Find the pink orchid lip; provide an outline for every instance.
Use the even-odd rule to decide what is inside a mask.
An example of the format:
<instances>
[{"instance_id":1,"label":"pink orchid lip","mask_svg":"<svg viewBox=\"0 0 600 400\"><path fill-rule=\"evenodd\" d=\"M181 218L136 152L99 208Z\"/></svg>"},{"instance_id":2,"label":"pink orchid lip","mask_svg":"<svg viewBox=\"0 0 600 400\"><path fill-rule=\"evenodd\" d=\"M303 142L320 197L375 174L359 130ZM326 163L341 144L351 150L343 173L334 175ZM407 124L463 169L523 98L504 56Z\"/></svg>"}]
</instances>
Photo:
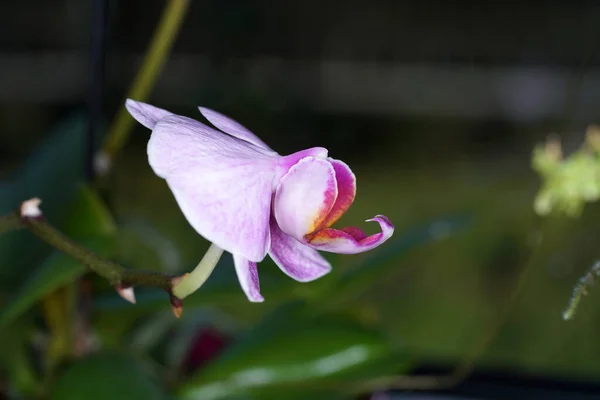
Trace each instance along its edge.
<instances>
[{"instance_id":1,"label":"pink orchid lip","mask_svg":"<svg viewBox=\"0 0 600 400\"><path fill-rule=\"evenodd\" d=\"M307 241L310 246L318 250L332 252L340 254L355 254L371 250L385 242L393 235L394 227L386 216L378 215L373 218L366 220L366 222L378 222L382 230L382 232L368 236L360 229L356 227L351 227L340 229L324 228L313 233Z\"/></svg>"},{"instance_id":2,"label":"pink orchid lip","mask_svg":"<svg viewBox=\"0 0 600 400\"><path fill-rule=\"evenodd\" d=\"M277 222L283 231L306 245L318 250L346 254L355 254L373 249L389 239L393 233L394 228L387 217L377 216L369 221L379 222L383 232L368 236L359 228L351 227L339 230L330 228L349 208L354 200L356 192L356 178L348 166L341 161L329 158L325 160L309 156L302 159L290 168L288 173L280 179L275 193L273 209Z\"/></svg>"},{"instance_id":3,"label":"pink orchid lip","mask_svg":"<svg viewBox=\"0 0 600 400\"><path fill-rule=\"evenodd\" d=\"M387 217L379 215L367 221L379 222L382 232L368 236L360 228L348 227L337 230L330 227L350 208L356 194L356 179L350 168L343 162L328 157L327 148L315 147L284 156L279 155L248 129L233 119L205 107L198 108L214 128L193 119L177 115L148 104L127 100L126 108L137 121L152 131L147 150L149 163L156 175L165 179L186 219L199 234L222 249L233 254L236 271L241 287L251 302L262 302L257 265L268 254L285 274L300 282L308 282L319 278L331 271L331 264L316 250L346 254L364 252L379 246L393 234L394 228Z\"/></svg>"}]
</instances>

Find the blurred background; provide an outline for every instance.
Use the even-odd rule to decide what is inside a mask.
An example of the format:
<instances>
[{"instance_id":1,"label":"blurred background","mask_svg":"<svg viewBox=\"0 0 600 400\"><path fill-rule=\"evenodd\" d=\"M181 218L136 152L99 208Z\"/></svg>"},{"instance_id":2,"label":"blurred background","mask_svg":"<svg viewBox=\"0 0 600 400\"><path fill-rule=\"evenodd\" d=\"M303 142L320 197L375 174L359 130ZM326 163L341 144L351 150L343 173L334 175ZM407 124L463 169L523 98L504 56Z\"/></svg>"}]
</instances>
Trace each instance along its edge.
<instances>
[{"instance_id":1,"label":"blurred background","mask_svg":"<svg viewBox=\"0 0 600 400\"><path fill-rule=\"evenodd\" d=\"M389 217L396 227L394 237L380 248L357 256L325 255L334 265L332 274L307 285L289 280L269 259L259 265L264 304L249 304L237 283L230 255L224 257L204 288L185 301L182 319L172 317L167 294L150 289L136 289L138 305L128 304L107 284L25 232L12 233L0 239L0 394L6 398L65 398L324 399L391 398L426 398L394 390L394 380L375 385L373 379L422 372L448 373L485 343L474 364L476 374L491 374L494 388L477 380L437 393L472 398L534 398L518 391L533 385L544 390L543 398L574 398L600 395L593 385L600 377L600 302L593 287L572 322L561 319L575 283L600 256L597 243L600 206L590 203L579 217L536 217L532 204L542 181L530 166L533 147L558 133L567 154L584 141L586 126L600 122L600 6L594 2L519 3L455 1L322 1L282 2L230 0L2 1L0 13L0 211L5 215L30 196L40 196L47 219L84 245L131 268L181 273L194 267L209 246L186 222L165 182L152 173L145 154L149 131L135 123L106 178L92 180L89 170L132 85L165 10L179 2L182 24L155 84L147 81L144 101L199 120L198 104L215 109L241 122L282 155L319 145L351 166L358 179L358 198L337 226L356 225L375 232L364 220L380 213Z\"/></svg>"}]
</instances>

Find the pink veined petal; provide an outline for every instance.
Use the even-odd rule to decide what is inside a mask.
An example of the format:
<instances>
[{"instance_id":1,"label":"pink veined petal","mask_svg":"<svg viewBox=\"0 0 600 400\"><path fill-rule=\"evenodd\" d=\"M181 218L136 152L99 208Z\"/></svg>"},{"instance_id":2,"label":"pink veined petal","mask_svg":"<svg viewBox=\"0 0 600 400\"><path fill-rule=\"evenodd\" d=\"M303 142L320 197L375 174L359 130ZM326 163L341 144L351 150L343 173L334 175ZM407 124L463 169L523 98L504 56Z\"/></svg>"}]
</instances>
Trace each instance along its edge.
<instances>
[{"instance_id":1,"label":"pink veined petal","mask_svg":"<svg viewBox=\"0 0 600 400\"><path fill-rule=\"evenodd\" d=\"M383 232L367 236L360 229L352 227L341 230L327 228L320 230L313 236L308 239L308 245L318 250L342 254L354 254L364 252L372 249L380 245L390 238L394 231L394 227L391 223L388 218L382 215L378 215L366 222L378 222Z\"/></svg>"},{"instance_id":2,"label":"pink veined petal","mask_svg":"<svg viewBox=\"0 0 600 400\"><path fill-rule=\"evenodd\" d=\"M226 251L243 256L251 261L258 262L264 258L270 246L270 234L269 223L274 171L278 159L257 151L255 146L217 131L189 118L173 115L161 119L155 127L148 144L149 163L157 175L165 178L178 204L189 223L201 235Z\"/></svg>"},{"instance_id":3,"label":"pink veined petal","mask_svg":"<svg viewBox=\"0 0 600 400\"><path fill-rule=\"evenodd\" d=\"M355 198L356 192L356 177L347 164L339 160L328 158L335 171L338 194L337 198L327 218L323 223L323 227L329 227L335 223L349 208L352 204Z\"/></svg>"},{"instance_id":4,"label":"pink veined petal","mask_svg":"<svg viewBox=\"0 0 600 400\"><path fill-rule=\"evenodd\" d=\"M149 129L153 129L158 121L163 118L174 114L170 112L145 103L135 101L131 99L127 99L125 104L126 108L133 118L144 126Z\"/></svg>"},{"instance_id":5,"label":"pink veined petal","mask_svg":"<svg viewBox=\"0 0 600 400\"><path fill-rule=\"evenodd\" d=\"M301 282L309 282L318 279L331 271L331 266L328 261L324 258L315 250L298 241L292 237L284 233L279 227L276 221L272 217L271 224L271 247L269 251L269 255L282 271L295 280Z\"/></svg>"},{"instance_id":6,"label":"pink veined petal","mask_svg":"<svg viewBox=\"0 0 600 400\"><path fill-rule=\"evenodd\" d=\"M248 299L252 302L263 302L264 300L260 292L260 288L259 279L256 262L252 262L241 256L233 254L233 256L236 273L241 286Z\"/></svg>"},{"instance_id":7,"label":"pink veined petal","mask_svg":"<svg viewBox=\"0 0 600 400\"><path fill-rule=\"evenodd\" d=\"M216 111L203 107L198 107L203 116L212 124L217 128L222 131L237 138L241 139L267 150L272 151L265 143L249 130L236 121Z\"/></svg>"},{"instance_id":8,"label":"pink veined petal","mask_svg":"<svg viewBox=\"0 0 600 400\"><path fill-rule=\"evenodd\" d=\"M337 188L334 169L328 161L311 157L307 157L302 159L290 168L287 174L282 177L276 189L273 207L275 218L282 231L302 242L305 235L315 231L325 220L331 209L337 197Z\"/></svg>"}]
</instances>

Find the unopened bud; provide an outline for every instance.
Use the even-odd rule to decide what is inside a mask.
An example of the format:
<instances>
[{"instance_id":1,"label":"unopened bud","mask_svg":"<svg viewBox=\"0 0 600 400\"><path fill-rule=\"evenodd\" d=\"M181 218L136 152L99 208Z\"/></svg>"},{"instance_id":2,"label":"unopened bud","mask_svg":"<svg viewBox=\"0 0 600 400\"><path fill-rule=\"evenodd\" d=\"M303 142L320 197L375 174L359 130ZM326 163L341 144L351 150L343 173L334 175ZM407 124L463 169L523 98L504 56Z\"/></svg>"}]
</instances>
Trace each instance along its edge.
<instances>
[{"instance_id":1,"label":"unopened bud","mask_svg":"<svg viewBox=\"0 0 600 400\"><path fill-rule=\"evenodd\" d=\"M42 216L42 212L39 206L41 204L41 200L38 198L33 198L23 202L20 207L20 216L23 218L38 218Z\"/></svg>"},{"instance_id":2,"label":"unopened bud","mask_svg":"<svg viewBox=\"0 0 600 400\"><path fill-rule=\"evenodd\" d=\"M125 300L133 304L137 303L136 302L134 290L135 289L131 286L126 286L122 284L118 284L115 288L118 294Z\"/></svg>"},{"instance_id":3,"label":"unopened bud","mask_svg":"<svg viewBox=\"0 0 600 400\"><path fill-rule=\"evenodd\" d=\"M183 309L182 300L178 298L172 294L170 294L170 299L172 311L176 318L180 318L183 312Z\"/></svg>"}]
</instances>

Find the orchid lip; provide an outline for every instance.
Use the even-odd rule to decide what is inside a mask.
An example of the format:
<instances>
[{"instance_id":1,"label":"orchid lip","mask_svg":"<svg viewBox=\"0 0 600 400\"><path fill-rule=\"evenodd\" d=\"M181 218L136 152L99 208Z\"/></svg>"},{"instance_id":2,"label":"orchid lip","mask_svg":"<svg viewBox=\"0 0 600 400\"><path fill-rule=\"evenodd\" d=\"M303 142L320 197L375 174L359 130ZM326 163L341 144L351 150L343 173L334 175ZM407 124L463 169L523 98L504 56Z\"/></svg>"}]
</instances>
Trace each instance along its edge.
<instances>
[{"instance_id":1,"label":"orchid lip","mask_svg":"<svg viewBox=\"0 0 600 400\"><path fill-rule=\"evenodd\" d=\"M382 230L381 232L368 236L358 228L353 227L340 230L329 228L323 228L313 233L310 238L306 240L306 244L318 250L342 254L356 254L371 250L387 241L392 236L394 231L394 227L386 216L378 215L366 221L368 222L378 222Z\"/></svg>"}]
</instances>

